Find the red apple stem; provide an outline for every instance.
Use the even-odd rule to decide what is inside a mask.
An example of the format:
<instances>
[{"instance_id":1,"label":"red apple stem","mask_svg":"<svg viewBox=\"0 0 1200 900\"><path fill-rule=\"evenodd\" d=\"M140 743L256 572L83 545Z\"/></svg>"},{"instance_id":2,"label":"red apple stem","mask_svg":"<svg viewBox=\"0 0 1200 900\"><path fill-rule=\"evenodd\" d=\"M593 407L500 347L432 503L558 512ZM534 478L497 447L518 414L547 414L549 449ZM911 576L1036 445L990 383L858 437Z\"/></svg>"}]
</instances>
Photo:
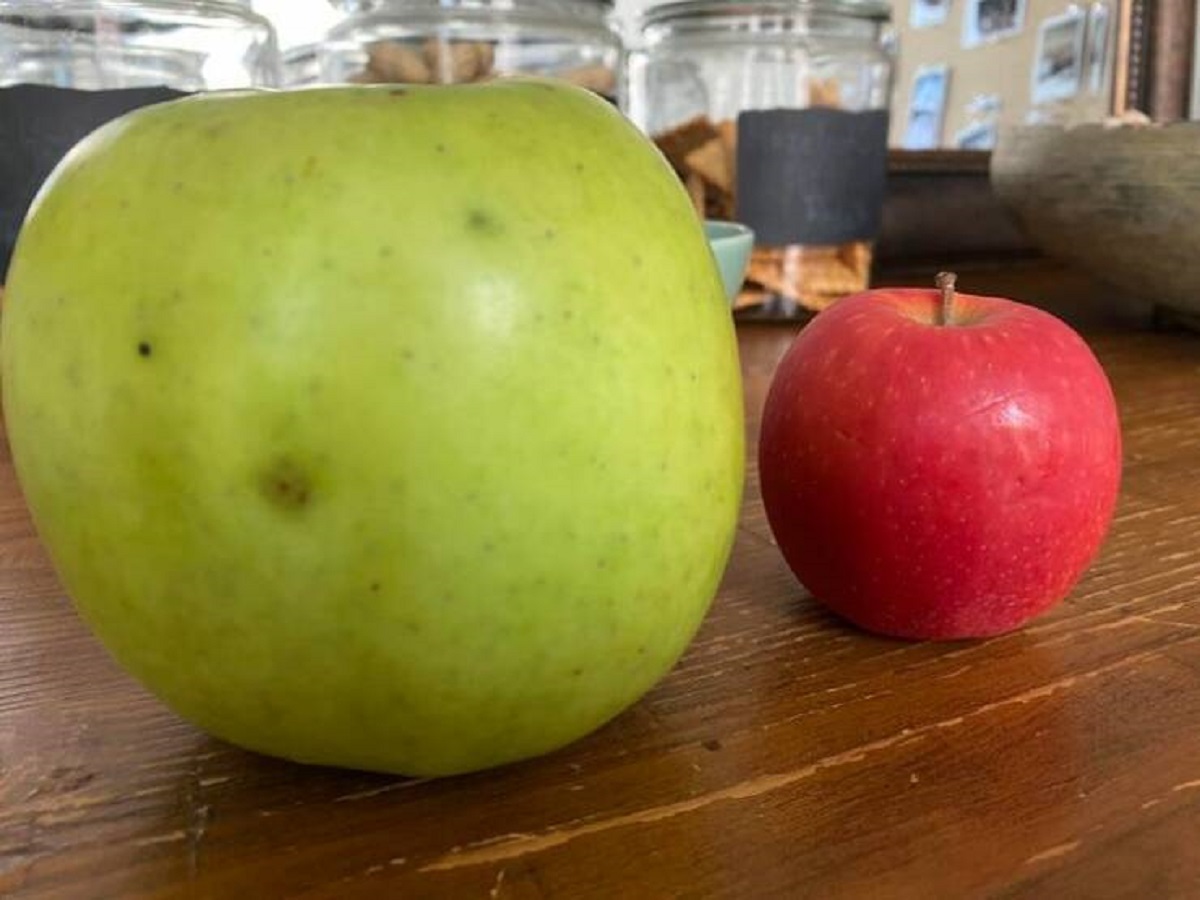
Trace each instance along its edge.
<instances>
[{"instance_id":1,"label":"red apple stem","mask_svg":"<svg viewBox=\"0 0 1200 900\"><path fill-rule=\"evenodd\" d=\"M941 292L941 303L939 309L938 324L945 327L954 323L954 310L955 292L957 276L952 272L940 272L935 279L935 284Z\"/></svg>"}]
</instances>

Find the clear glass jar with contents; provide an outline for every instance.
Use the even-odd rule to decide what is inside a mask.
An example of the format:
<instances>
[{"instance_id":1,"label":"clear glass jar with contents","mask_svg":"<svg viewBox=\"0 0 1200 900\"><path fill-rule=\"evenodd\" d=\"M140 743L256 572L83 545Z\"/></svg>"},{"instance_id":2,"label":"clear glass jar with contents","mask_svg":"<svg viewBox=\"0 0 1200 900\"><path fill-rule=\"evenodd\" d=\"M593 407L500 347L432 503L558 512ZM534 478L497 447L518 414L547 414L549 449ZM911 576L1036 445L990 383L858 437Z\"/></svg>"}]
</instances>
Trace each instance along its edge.
<instances>
[{"instance_id":1,"label":"clear glass jar with contents","mask_svg":"<svg viewBox=\"0 0 1200 900\"><path fill-rule=\"evenodd\" d=\"M746 283L736 305L744 315L789 316L820 308L869 285L873 240L879 230L886 173L888 118L894 55L889 5L865 0L686 0L650 8L641 20L644 48L631 61L629 114L654 139L684 181L701 216L742 221L756 231L756 244Z\"/></svg>"},{"instance_id":2,"label":"clear glass jar with contents","mask_svg":"<svg viewBox=\"0 0 1200 900\"><path fill-rule=\"evenodd\" d=\"M71 147L100 125L139 107L172 99L194 91L276 86L279 79L279 57L273 27L243 0L0 0L0 284L21 222L40 185Z\"/></svg>"},{"instance_id":3,"label":"clear glass jar with contents","mask_svg":"<svg viewBox=\"0 0 1200 900\"><path fill-rule=\"evenodd\" d=\"M321 83L321 71L319 47L314 44L306 44L290 48L282 53L281 58L282 86L286 88L310 86Z\"/></svg>"},{"instance_id":4,"label":"clear glass jar with contents","mask_svg":"<svg viewBox=\"0 0 1200 900\"><path fill-rule=\"evenodd\" d=\"M534 74L561 78L616 101L622 93L623 44L614 25L611 0L332 0L348 17L333 28L320 51L323 82L446 84L482 81L499 75Z\"/></svg>"},{"instance_id":5,"label":"clear glass jar with contents","mask_svg":"<svg viewBox=\"0 0 1200 900\"><path fill-rule=\"evenodd\" d=\"M247 0L0 0L0 85L33 84L94 91L131 88L164 87L182 91L276 86L279 78L279 59L274 32L267 20L252 11Z\"/></svg>"}]
</instances>

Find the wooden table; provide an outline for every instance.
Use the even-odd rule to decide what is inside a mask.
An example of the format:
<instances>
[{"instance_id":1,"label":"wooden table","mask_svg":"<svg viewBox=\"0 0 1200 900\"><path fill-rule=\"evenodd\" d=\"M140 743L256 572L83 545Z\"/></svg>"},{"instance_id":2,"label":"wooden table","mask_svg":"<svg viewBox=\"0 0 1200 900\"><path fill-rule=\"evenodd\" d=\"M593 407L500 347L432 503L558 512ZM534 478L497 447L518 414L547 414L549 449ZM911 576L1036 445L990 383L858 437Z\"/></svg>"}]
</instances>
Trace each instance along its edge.
<instances>
[{"instance_id":1,"label":"wooden table","mask_svg":"<svg viewBox=\"0 0 1200 900\"><path fill-rule=\"evenodd\" d=\"M32 897L425 898L911 897L1014 896L1069 898L1200 897L1200 336L1125 331L1091 336L1116 386L1126 428L1127 466L1122 502L1103 555L1066 603L1019 633L986 642L943 645L892 642L858 633L825 614L801 593L774 546L761 508L753 465L735 553L712 613L684 661L641 704L592 737L550 757L490 773L441 781L417 781L305 768L251 755L207 738L173 716L117 670L75 618L33 533L6 454L0 464L0 892ZM741 332L751 437L774 365L793 335L787 327L743 326Z\"/></svg>"}]
</instances>

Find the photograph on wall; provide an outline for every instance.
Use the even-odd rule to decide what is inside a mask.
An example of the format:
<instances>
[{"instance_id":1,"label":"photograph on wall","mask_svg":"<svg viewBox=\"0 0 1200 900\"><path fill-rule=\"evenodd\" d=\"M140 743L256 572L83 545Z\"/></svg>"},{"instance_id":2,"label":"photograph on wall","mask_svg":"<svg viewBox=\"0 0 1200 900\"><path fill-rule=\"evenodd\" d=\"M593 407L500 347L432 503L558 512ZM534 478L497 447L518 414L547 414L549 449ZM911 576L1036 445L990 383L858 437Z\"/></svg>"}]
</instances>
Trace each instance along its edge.
<instances>
[{"instance_id":1,"label":"photograph on wall","mask_svg":"<svg viewBox=\"0 0 1200 900\"><path fill-rule=\"evenodd\" d=\"M902 145L904 149L915 150L936 149L940 146L948 91L949 67L945 65L922 65L916 72L913 82Z\"/></svg>"},{"instance_id":2,"label":"photograph on wall","mask_svg":"<svg viewBox=\"0 0 1200 900\"><path fill-rule=\"evenodd\" d=\"M958 131L954 137L954 147L961 150L991 150L995 148L997 137L997 126L995 122L977 122L968 125Z\"/></svg>"},{"instance_id":3,"label":"photograph on wall","mask_svg":"<svg viewBox=\"0 0 1200 900\"><path fill-rule=\"evenodd\" d=\"M948 20L950 0L910 0L909 26L916 29L935 27L943 24Z\"/></svg>"},{"instance_id":4,"label":"photograph on wall","mask_svg":"<svg viewBox=\"0 0 1200 900\"><path fill-rule=\"evenodd\" d=\"M1200 120L1200 27L1196 27L1195 32L1195 38L1193 48L1193 62L1191 79L1190 112L1189 119L1194 120ZM1200 0L1197 0L1197 15L1200 16ZM1200 23L1200 17L1196 20Z\"/></svg>"},{"instance_id":5,"label":"photograph on wall","mask_svg":"<svg viewBox=\"0 0 1200 900\"><path fill-rule=\"evenodd\" d=\"M998 123L1003 107L1003 101L998 93L978 93L971 97L964 107L966 124L955 133L952 144L955 148L965 150L993 150L997 141Z\"/></svg>"},{"instance_id":6,"label":"photograph on wall","mask_svg":"<svg viewBox=\"0 0 1200 900\"><path fill-rule=\"evenodd\" d=\"M1099 93L1104 89L1107 73L1108 48L1110 29L1110 9L1105 3L1093 3L1089 9L1087 34L1087 75L1088 90L1092 93Z\"/></svg>"},{"instance_id":7,"label":"photograph on wall","mask_svg":"<svg viewBox=\"0 0 1200 900\"><path fill-rule=\"evenodd\" d=\"M965 110L968 117L974 119L978 118L995 117L1001 113L1003 108L1003 102L999 93L978 93L972 96L965 106Z\"/></svg>"},{"instance_id":8,"label":"photograph on wall","mask_svg":"<svg viewBox=\"0 0 1200 900\"><path fill-rule=\"evenodd\" d=\"M964 12L964 23L962 43L964 47L971 48L1019 34L1024 26L1026 0L967 0Z\"/></svg>"},{"instance_id":9,"label":"photograph on wall","mask_svg":"<svg viewBox=\"0 0 1200 900\"><path fill-rule=\"evenodd\" d=\"M1082 76L1086 19L1080 12L1074 11L1046 19L1040 24L1034 58L1032 80L1032 101L1034 105L1071 98L1078 93Z\"/></svg>"}]
</instances>

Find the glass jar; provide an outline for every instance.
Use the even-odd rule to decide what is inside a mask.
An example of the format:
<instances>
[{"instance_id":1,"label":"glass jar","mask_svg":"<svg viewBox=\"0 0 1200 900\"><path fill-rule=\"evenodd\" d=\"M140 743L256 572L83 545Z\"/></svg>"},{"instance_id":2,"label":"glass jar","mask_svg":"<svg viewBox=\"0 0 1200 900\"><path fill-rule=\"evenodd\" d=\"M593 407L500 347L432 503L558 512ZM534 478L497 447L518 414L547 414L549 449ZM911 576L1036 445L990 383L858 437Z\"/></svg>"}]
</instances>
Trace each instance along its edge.
<instances>
[{"instance_id":1,"label":"glass jar","mask_svg":"<svg viewBox=\"0 0 1200 900\"><path fill-rule=\"evenodd\" d=\"M323 82L393 83L456 83L481 81L497 75L536 74L562 78L616 101L622 93L623 44L614 25L611 0L330 0L349 16L332 29L320 52Z\"/></svg>"},{"instance_id":2,"label":"glass jar","mask_svg":"<svg viewBox=\"0 0 1200 900\"><path fill-rule=\"evenodd\" d=\"M632 118L654 139L684 181L700 216L742 221L756 232L756 245L745 285L735 305L743 315L789 316L825 307L840 297L868 287L874 237L879 231L886 174L888 119L894 57L889 5L871 0L686 0L650 8L640 20L644 47L631 61L629 106Z\"/></svg>"},{"instance_id":3,"label":"glass jar","mask_svg":"<svg viewBox=\"0 0 1200 900\"><path fill-rule=\"evenodd\" d=\"M281 72L282 86L286 88L310 86L321 82L321 70L319 48L316 44L306 44L290 48L281 54Z\"/></svg>"},{"instance_id":4,"label":"glass jar","mask_svg":"<svg viewBox=\"0 0 1200 900\"><path fill-rule=\"evenodd\" d=\"M268 21L251 10L249 0L9 0L0 0L0 85L33 84L88 90L160 87L189 91L278 85L279 59L273 30Z\"/></svg>"}]
</instances>

